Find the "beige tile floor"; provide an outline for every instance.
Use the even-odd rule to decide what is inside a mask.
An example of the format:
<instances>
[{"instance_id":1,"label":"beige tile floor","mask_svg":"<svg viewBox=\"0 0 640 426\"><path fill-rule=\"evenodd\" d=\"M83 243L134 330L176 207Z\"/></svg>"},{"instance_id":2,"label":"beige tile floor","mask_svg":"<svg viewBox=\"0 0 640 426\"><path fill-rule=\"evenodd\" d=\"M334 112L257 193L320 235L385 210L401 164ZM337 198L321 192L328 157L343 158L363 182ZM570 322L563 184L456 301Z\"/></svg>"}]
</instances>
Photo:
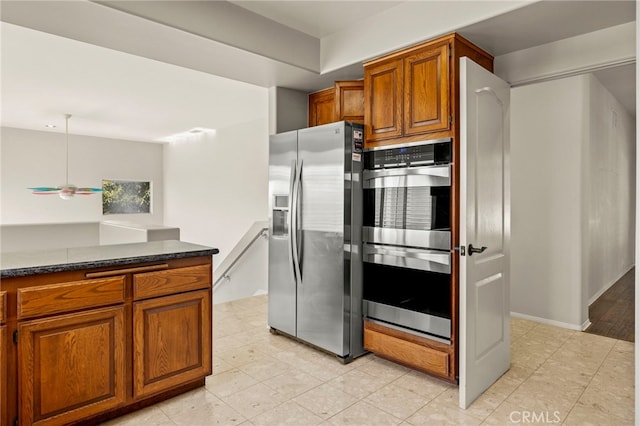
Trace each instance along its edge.
<instances>
[{"instance_id":1,"label":"beige tile floor","mask_svg":"<svg viewBox=\"0 0 640 426\"><path fill-rule=\"evenodd\" d=\"M206 386L113 421L108 425L241 425L245 426L306 425L499 425L522 424L605 425L617 426L634 424L634 347L631 343L517 319L512 320L512 368L466 410L457 408L458 392L456 387L415 371L387 361L370 354L344 365L331 356L284 337L269 334L267 324L267 296L257 296L214 306L214 375L207 378Z\"/></svg>"}]
</instances>

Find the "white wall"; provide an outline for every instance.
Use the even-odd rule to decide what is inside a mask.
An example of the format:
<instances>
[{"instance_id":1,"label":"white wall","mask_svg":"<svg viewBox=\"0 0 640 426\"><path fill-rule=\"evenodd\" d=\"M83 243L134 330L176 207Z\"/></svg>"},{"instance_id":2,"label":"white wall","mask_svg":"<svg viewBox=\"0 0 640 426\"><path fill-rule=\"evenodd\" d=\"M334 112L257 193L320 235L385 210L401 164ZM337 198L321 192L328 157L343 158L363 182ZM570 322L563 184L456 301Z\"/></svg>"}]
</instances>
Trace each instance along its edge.
<instances>
[{"instance_id":1,"label":"white wall","mask_svg":"<svg viewBox=\"0 0 640 426\"><path fill-rule=\"evenodd\" d=\"M183 143L169 144L164 147L165 225L180 227L182 240L217 247L221 252L214 257L214 264L218 265L255 221L265 221L267 216L268 167L268 90L254 86L246 85L246 90L239 89L239 96L246 96L245 108L237 113L253 118L242 124L217 130L215 135Z\"/></svg>"},{"instance_id":2,"label":"white wall","mask_svg":"<svg viewBox=\"0 0 640 426\"><path fill-rule=\"evenodd\" d=\"M585 76L514 88L511 92L511 164L512 224L511 307L512 312L576 327L580 327L586 319L581 306L581 243L581 161L585 132L586 97Z\"/></svg>"},{"instance_id":3,"label":"white wall","mask_svg":"<svg viewBox=\"0 0 640 426\"><path fill-rule=\"evenodd\" d=\"M54 195L33 196L27 188L37 186L55 186L65 183L65 131L36 131L2 127L0 137L1 180L0 185L0 225L84 222L98 222L104 219L130 220L142 223L163 223L163 213L162 146L158 144L109 139L69 134L69 182L79 186L102 187L102 179L147 180L152 182L152 213L137 215L115 215L103 216L101 198L99 194L88 196L77 196L70 200L63 200Z\"/></svg>"},{"instance_id":4,"label":"white wall","mask_svg":"<svg viewBox=\"0 0 640 426\"><path fill-rule=\"evenodd\" d=\"M620 104L600 83L595 76L589 75L589 134L587 190L587 210L585 220L585 231L589 238L585 245L585 281L587 285L587 299L590 304L627 272L634 264L635 250L634 245L635 221L635 121Z\"/></svg>"},{"instance_id":5,"label":"white wall","mask_svg":"<svg viewBox=\"0 0 640 426\"><path fill-rule=\"evenodd\" d=\"M626 64L635 62L636 45L635 40L636 22L631 22L589 33L513 52L496 57L494 61L494 71L496 75L514 85L518 85L533 81L539 81L560 76L568 76L590 72L599 68L608 66Z\"/></svg>"},{"instance_id":6,"label":"white wall","mask_svg":"<svg viewBox=\"0 0 640 426\"><path fill-rule=\"evenodd\" d=\"M634 248L635 138L632 131L636 124L613 96L590 74L512 88L511 116L512 176L512 266L511 308L514 314L580 330L588 323L588 305L633 266ZM612 119L613 110L617 119Z\"/></svg>"},{"instance_id":7,"label":"white wall","mask_svg":"<svg viewBox=\"0 0 640 426\"><path fill-rule=\"evenodd\" d=\"M244 255L242 261L237 264L227 272L227 278L222 278L218 285L214 288L213 301L215 304L224 303L228 301L250 297L256 295L268 293L268 238L259 237L248 249ZM215 280L219 278L219 274L215 274Z\"/></svg>"}]
</instances>

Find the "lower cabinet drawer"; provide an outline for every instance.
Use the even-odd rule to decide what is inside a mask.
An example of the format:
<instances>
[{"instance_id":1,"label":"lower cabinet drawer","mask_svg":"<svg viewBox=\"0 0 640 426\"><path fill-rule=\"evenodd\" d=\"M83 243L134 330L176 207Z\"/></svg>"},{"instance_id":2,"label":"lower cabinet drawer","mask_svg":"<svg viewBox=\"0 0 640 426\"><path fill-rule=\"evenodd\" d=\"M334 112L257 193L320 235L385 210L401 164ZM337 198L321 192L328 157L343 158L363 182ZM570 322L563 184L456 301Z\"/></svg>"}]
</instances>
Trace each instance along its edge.
<instances>
[{"instance_id":1,"label":"lower cabinet drawer","mask_svg":"<svg viewBox=\"0 0 640 426\"><path fill-rule=\"evenodd\" d=\"M144 273L134 274L133 279L133 292L134 300L139 300L189 291L209 288L211 285L211 265L201 265L164 270Z\"/></svg>"},{"instance_id":2,"label":"lower cabinet drawer","mask_svg":"<svg viewBox=\"0 0 640 426\"><path fill-rule=\"evenodd\" d=\"M17 290L17 309L18 319L49 315L125 302L125 275L111 277L78 281L23 288Z\"/></svg>"},{"instance_id":3,"label":"lower cabinet drawer","mask_svg":"<svg viewBox=\"0 0 640 426\"><path fill-rule=\"evenodd\" d=\"M364 340L364 345L365 349L383 357L428 373L448 378L449 374L449 354L423 345L388 334L384 333L385 328L365 321ZM392 334L399 334L398 331Z\"/></svg>"}]
</instances>

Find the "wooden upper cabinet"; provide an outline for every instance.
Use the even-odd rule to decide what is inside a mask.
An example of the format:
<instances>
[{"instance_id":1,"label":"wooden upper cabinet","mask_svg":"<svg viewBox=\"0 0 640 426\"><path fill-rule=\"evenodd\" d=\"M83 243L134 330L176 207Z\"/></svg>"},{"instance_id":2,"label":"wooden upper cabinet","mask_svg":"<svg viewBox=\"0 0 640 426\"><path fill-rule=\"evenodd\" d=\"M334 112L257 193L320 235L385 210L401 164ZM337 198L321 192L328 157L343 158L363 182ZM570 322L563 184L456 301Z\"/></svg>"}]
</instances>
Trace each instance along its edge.
<instances>
[{"instance_id":1,"label":"wooden upper cabinet","mask_svg":"<svg viewBox=\"0 0 640 426\"><path fill-rule=\"evenodd\" d=\"M402 60L393 60L365 68L365 131L366 139L372 141L396 137L402 135L403 64Z\"/></svg>"},{"instance_id":2,"label":"wooden upper cabinet","mask_svg":"<svg viewBox=\"0 0 640 426\"><path fill-rule=\"evenodd\" d=\"M339 81L335 82L335 93L336 121L349 121L363 124L364 120L364 83L361 79L357 81Z\"/></svg>"},{"instance_id":3,"label":"wooden upper cabinet","mask_svg":"<svg viewBox=\"0 0 640 426\"><path fill-rule=\"evenodd\" d=\"M404 131L406 135L449 129L450 125L449 80L449 43L442 43L441 45L410 55L404 59Z\"/></svg>"},{"instance_id":4,"label":"wooden upper cabinet","mask_svg":"<svg viewBox=\"0 0 640 426\"><path fill-rule=\"evenodd\" d=\"M332 88L309 94L309 127L330 123L337 121L335 115L335 90Z\"/></svg>"},{"instance_id":5,"label":"wooden upper cabinet","mask_svg":"<svg viewBox=\"0 0 640 426\"><path fill-rule=\"evenodd\" d=\"M359 123L364 123L364 82L361 80L347 80L343 81L336 81L333 87L309 94L308 119L308 123L309 127L321 125L339 121L349 121Z\"/></svg>"},{"instance_id":6,"label":"wooden upper cabinet","mask_svg":"<svg viewBox=\"0 0 640 426\"><path fill-rule=\"evenodd\" d=\"M124 404L126 398L125 367L125 306L118 306L24 322L18 325L18 348L19 416L20 424L49 425L67 424Z\"/></svg>"},{"instance_id":7,"label":"wooden upper cabinet","mask_svg":"<svg viewBox=\"0 0 640 426\"><path fill-rule=\"evenodd\" d=\"M460 57L466 56L493 72L493 57L457 34L450 34L373 60L364 64L365 110L365 147L369 148L381 145L410 142L447 137L455 137L455 127L458 113L457 94L459 82L457 64Z\"/></svg>"}]
</instances>

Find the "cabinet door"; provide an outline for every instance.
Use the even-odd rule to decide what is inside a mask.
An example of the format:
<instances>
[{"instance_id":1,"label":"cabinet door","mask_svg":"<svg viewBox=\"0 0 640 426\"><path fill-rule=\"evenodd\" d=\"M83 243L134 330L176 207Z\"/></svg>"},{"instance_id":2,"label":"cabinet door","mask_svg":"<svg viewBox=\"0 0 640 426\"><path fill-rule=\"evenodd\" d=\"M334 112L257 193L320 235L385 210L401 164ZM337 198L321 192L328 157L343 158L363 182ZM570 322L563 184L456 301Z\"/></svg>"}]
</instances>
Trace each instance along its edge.
<instances>
[{"instance_id":1,"label":"cabinet door","mask_svg":"<svg viewBox=\"0 0 640 426\"><path fill-rule=\"evenodd\" d=\"M6 386L8 378L7 377L7 360L5 354L7 350L8 341L7 340L7 326L0 326L0 425L9 424L8 422L6 409L7 405L7 391Z\"/></svg>"},{"instance_id":2,"label":"cabinet door","mask_svg":"<svg viewBox=\"0 0 640 426\"><path fill-rule=\"evenodd\" d=\"M403 74L402 70L403 64L401 59L375 65L365 68L364 82L365 86L365 141L368 142L402 136L402 97L403 93L402 84Z\"/></svg>"},{"instance_id":3,"label":"cabinet door","mask_svg":"<svg viewBox=\"0 0 640 426\"><path fill-rule=\"evenodd\" d=\"M309 95L309 118L308 125L311 127L334 122L336 121L335 94L334 89L330 88L319 92L313 93Z\"/></svg>"},{"instance_id":4,"label":"cabinet door","mask_svg":"<svg viewBox=\"0 0 640 426\"><path fill-rule=\"evenodd\" d=\"M211 373L212 364L211 359L212 350L211 333L211 293L209 289L135 302L133 309L133 351L133 373L134 397L139 398L162 391L202 378Z\"/></svg>"},{"instance_id":5,"label":"cabinet door","mask_svg":"<svg viewBox=\"0 0 640 426\"><path fill-rule=\"evenodd\" d=\"M18 325L18 360L19 414L20 424L34 424L39 425L64 424L114 408L125 402L125 344L124 307L120 306L24 322Z\"/></svg>"},{"instance_id":6,"label":"cabinet door","mask_svg":"<svg viewBox=\"0 0 640 426\"><path fill-rule=\"evenodd\" d=\"M339 81L335 83L335 89L336 121L349 121L364 124L364 81L359 81Z\"/></svg>"},{"instance_id":7,"label":"cabinet door","mask_svg":"<svg viewBox=\"0 0 640 426\"><path fill-rule=\"evenodd\" d=\"M434 46L404 58L404 135L410 135L450 129L450 120L449 85L450 80L449 71L449 45L447 41L443 44Z\"/></svg>"}]
</instances>

